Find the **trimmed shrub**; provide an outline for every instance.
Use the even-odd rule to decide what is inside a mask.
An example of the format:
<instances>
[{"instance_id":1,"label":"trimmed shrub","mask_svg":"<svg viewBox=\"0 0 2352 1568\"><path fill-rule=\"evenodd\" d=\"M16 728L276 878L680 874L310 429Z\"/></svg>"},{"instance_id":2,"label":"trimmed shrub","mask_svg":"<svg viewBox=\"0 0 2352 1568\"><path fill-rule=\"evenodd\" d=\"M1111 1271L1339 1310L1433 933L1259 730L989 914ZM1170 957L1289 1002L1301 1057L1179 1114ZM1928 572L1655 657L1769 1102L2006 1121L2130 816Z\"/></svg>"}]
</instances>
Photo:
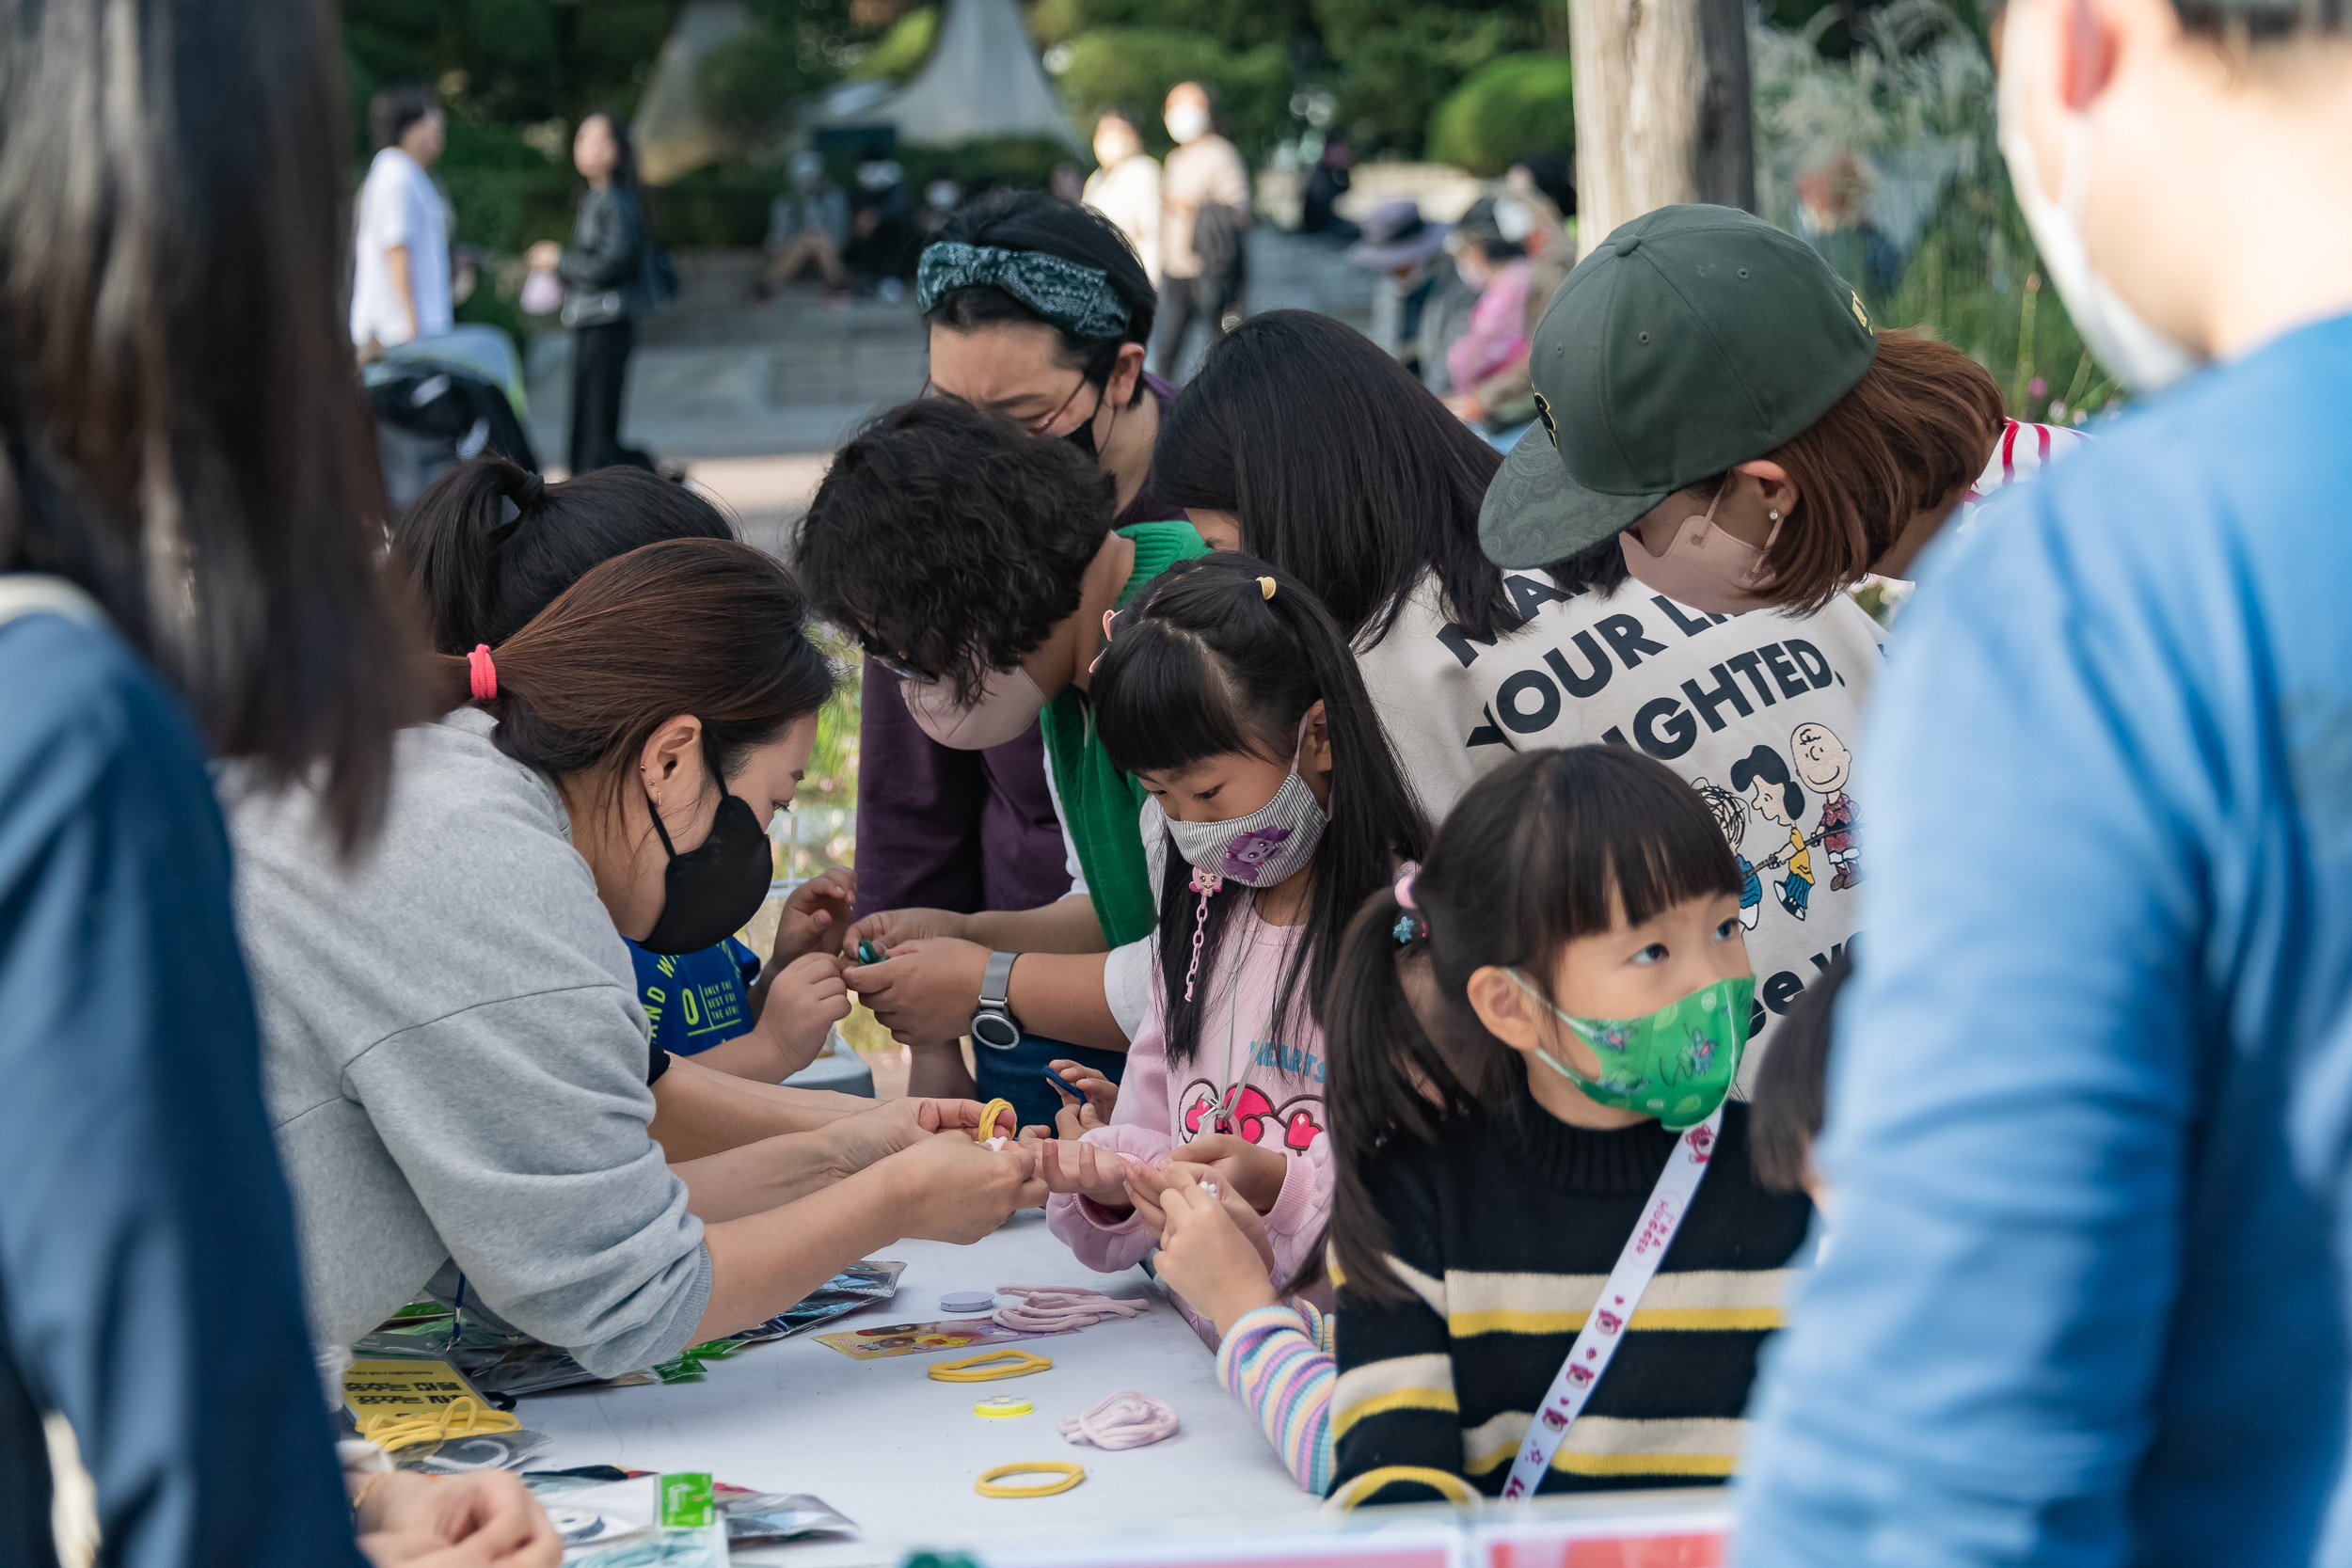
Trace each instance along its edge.
<instances>
[{"instance_id":1,"label":"trimmed shrub","mask_svg":"<svg viewBox=\"0 0 2352 1568\"><path fill-rule=\"evenodd\" d=\"M1527 52L1502 55L1473 73L1437 107L1428 122L1428 156L1490 179L1502 174L1521 156L1534 151L1573 157L1575 138L1571 64L1567 55L1548 52Z\"/></svg>"},{"instance_id":2,"label":"trimmed shrub","mask_svg":"<svg viewBox=\"0 0 2352 1568\"><path fill-rule=\"evenodd\" d=\"M1147 148L1157 157L1171 150L1158 113L1168 90L1182 81L1196 80L1214 83L1221 94L1232 141L1252 161L1271 147L1288 122L1293 71L1286 50L1271 43L1232 54L1206 33L1153 28L1100 28L1078 35L1066 45L1071 54L1058 82L1074 121L1088 134L1102 111L1124 103L1143 113Z\"/></svg>"}]
</instances>

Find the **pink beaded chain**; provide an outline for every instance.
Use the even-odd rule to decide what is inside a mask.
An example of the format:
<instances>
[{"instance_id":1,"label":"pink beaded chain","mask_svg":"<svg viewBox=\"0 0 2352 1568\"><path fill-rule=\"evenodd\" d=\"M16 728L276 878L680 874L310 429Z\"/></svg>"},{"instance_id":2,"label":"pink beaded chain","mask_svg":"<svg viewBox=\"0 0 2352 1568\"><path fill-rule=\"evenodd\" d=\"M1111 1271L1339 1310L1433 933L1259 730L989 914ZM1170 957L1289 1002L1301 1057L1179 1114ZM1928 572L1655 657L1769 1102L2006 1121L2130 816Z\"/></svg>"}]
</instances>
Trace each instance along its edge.
<instances>
[{"instance_id":1,"label":"pink beaded chain","mask_svg":"<svg viewBox=\"0 0 2352 1568\"><path fill-rule=\"evenodd\" d=\"M1206 919L1211 896L1221 891L1224 879L1221 874L1196 868L1191 873L1190 887L1200 897L1196 913L1196 924L1191 945L1191 958L1186 976L1185 1001L1190 1002L1194 999L1195 983L1204 946Z\"/></svg>"}]
</instances>

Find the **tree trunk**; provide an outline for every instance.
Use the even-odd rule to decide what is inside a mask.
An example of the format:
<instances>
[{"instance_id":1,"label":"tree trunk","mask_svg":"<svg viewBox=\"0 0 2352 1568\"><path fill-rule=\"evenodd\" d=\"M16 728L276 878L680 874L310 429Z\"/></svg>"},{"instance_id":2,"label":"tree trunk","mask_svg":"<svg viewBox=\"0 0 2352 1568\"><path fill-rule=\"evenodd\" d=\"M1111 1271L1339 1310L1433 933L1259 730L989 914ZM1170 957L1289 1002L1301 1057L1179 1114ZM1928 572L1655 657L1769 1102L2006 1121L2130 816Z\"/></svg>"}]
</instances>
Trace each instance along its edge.
<instances>
[{"instance_id":1,"label":"tree trunk","mask_svg":"<svg viewBox=\"0 0 2352 1568\"><path fill-rule=\"evenodd\" d=\"M1754 188L1747 55L1741 0L1571 0L1580 241L1587 250L1621 224L1663 205L1711 200L1754 209Z\"/></svg>"}]
</instances>

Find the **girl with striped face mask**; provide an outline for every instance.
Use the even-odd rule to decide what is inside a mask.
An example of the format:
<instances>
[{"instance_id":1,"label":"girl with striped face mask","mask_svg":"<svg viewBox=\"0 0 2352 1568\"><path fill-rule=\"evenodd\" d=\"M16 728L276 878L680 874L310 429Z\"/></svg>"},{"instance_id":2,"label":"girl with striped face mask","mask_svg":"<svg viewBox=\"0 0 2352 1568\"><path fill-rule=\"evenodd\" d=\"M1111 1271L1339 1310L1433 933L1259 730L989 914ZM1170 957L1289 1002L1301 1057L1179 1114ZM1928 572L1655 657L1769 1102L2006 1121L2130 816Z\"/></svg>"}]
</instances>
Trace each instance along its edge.
<instances>
[{"instance_id":1,"label":"girl with striped face mask","mask_svg":"<svg viewBox=\"0 0 2352 1568\"><path fill-rule=\"evenodd\" d=\"M1133 1265L1162 1236L1169 1166L1181 1166L1235 1195L1262 1218L1276 1267L1287 1275L1310 1253L1329 1212L1324 1045L1312 1003L1349 917L1419 847L1426 830L1366 695L1346 641L1326 610L1293 580L1245 556L1220 554L1175 564L1115 620L1092 685L1100 736L1110 759L1147 790L1140 829L1159 908L1152 996L1107 1126L1073 1105L1040 1157L1050 1185L1049 1224L1089 1266L1112 1272Z\"/></svg>"}]
</instances>

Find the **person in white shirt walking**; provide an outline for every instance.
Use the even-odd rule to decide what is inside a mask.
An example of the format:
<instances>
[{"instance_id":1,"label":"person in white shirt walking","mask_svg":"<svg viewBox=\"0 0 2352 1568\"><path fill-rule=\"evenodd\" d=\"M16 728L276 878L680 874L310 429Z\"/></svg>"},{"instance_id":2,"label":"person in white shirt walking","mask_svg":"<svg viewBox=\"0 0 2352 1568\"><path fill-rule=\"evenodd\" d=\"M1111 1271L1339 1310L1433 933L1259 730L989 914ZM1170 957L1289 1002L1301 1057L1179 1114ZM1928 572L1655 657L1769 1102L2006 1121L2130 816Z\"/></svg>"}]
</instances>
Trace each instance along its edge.
<instances>
[{"instance_id":1,"label":"person in white shirt walking","mask_svg":"<svg viewBox=\"0 0 2352 1568\"><path fill-rule=\"evenodd\" d=\"M1140 119L1131 108L1116 107L1105 111L1098 119L1091 143L1100 166L1086 180L1081 201L1109 218L1132 243L1153 287L1159 287L1162 276L1162 181L1160 165L1144 151Z\"/></svg>"},{"instance_id":2,"label":"person in white shirt walking","mask_svg":"<svg viewBox=\"0 0 2352 1568\"><path fill-rule=\"evenodd\" d=\"M351 341L364 352L449 333L453 322L449 245L449 215L441 194L427 172L444 150L446 120L430 87L409 85L384 88L372 102L369 120L377 150L358 198L355 274L350 320Z\"/></svg>"}]
</instances>

